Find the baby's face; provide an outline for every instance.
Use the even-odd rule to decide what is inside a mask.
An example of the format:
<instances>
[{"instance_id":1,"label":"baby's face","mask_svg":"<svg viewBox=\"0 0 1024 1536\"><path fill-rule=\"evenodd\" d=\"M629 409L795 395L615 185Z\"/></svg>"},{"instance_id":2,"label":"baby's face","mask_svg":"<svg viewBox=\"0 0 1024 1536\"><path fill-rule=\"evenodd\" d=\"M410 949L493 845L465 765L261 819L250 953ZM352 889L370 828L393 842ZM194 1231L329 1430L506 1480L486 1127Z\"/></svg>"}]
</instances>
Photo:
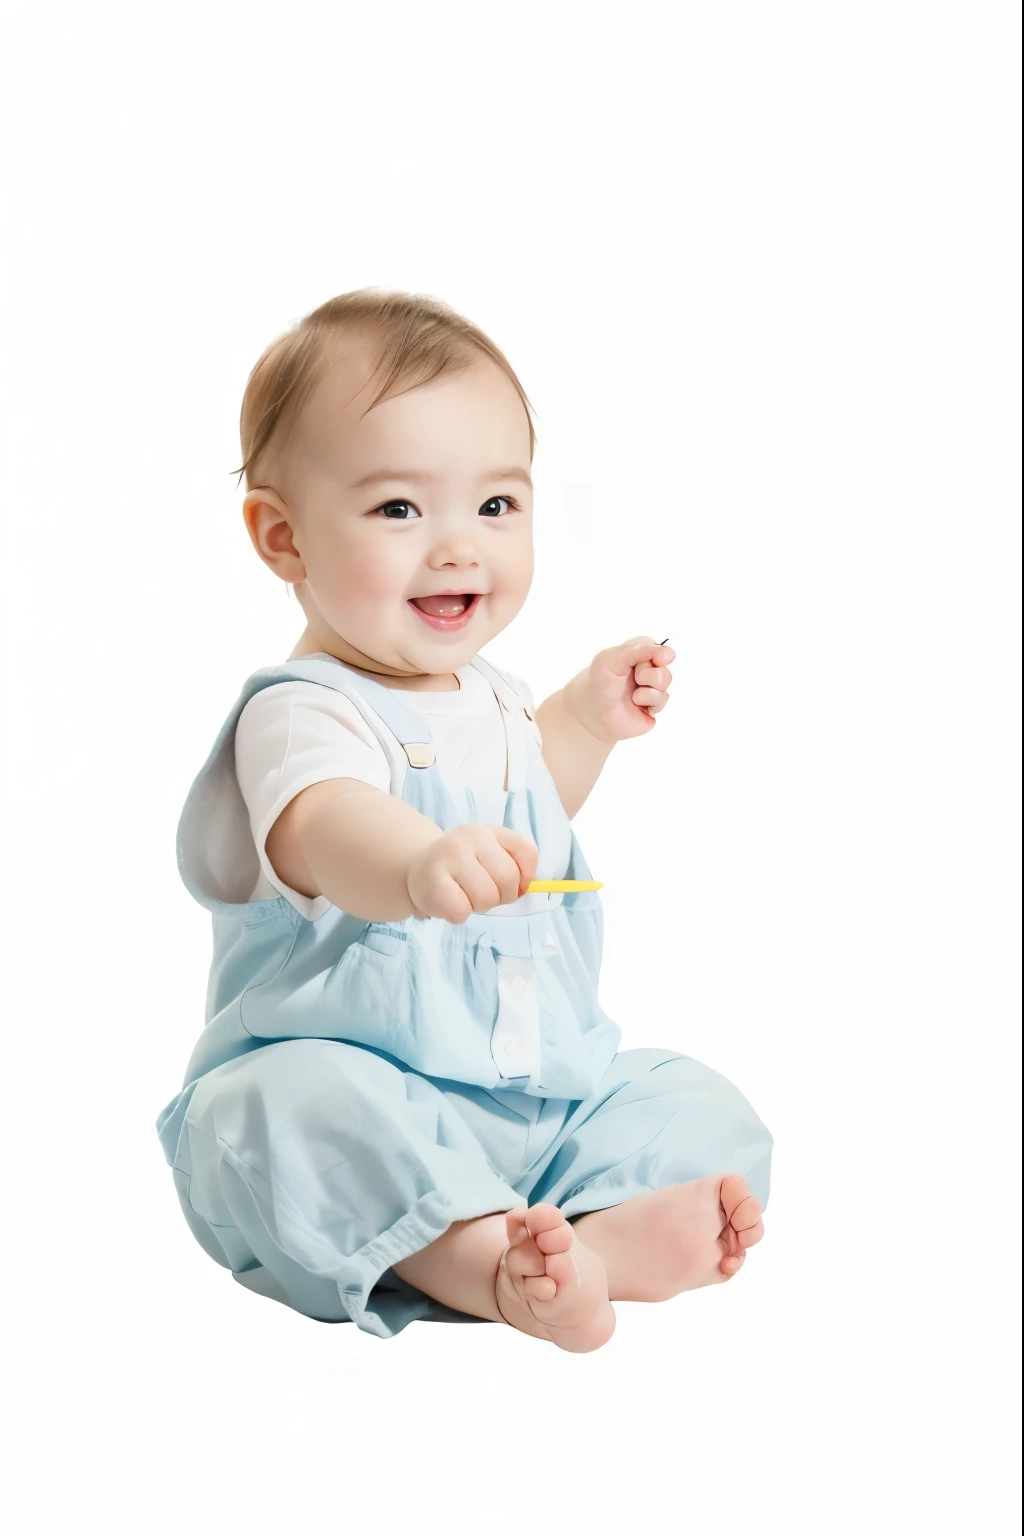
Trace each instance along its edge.
<instances>
[{"instance_id":1,"label":"baby's face","mask_svg":"<svg viewBox=\"0 0 1024 1536\"><path fill-rule=\"evenodd\" d=\"M356 350L341 360L308 400L296 428L286 495L295 520L293 538L306 573L305 605L318 640L357 664L333 643L338 639L397 674L448 674L464 664L513 620L525 601L533 574L532 507L529 423L517 391L501 369L483 356L466 369L385 399L368 412L369 384L366 356Z\"/></svg>"}]
</instances>

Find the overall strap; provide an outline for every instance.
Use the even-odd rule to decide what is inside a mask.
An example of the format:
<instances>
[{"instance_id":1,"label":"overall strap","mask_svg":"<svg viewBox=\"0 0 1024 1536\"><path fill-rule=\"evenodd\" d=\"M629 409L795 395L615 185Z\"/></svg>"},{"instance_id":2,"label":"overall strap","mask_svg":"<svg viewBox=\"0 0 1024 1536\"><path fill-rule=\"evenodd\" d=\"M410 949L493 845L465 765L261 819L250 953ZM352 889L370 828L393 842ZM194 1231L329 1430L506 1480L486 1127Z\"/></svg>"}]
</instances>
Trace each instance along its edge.
<instances>
[{"instance_id":1,"label":"overall strap","mask_svg":"<svg viewBox=\"0 0 1024 1536\"><path fill-rule=\"evenodd\" d=\"M384 686L356 672L334 658L306 657L304 662L313 664L307 673L302 661L289 663L289 669L343 692L359 706L359 700L353 697L353 689L368 707L359 711L380 739L377 721L382 721L403 750L409 766L419 769L431 768L436 761L431 734L425 721Z\"/></svg>"},{"instance_id":2,"label":"overall strap","mask_svg":"<svg viewBox=\"0 0 1024 1536\"><path fill-rule=\"evenodd\" d=\"M527 782L527 728L523 720L532 721L533 717L518 694L500 671L478 654L470 663L488 682L497 696L501 709L506 739L508 762L508 787L510 791L522 789Z\"/></svg>"},{"instance_id":3,"label":"overall strap","mask_svg":"<svg viewBox=\"0 0 1024 1536\"><path fill-rule=\"evenodd\" d=\"M523 715L528 721L532 721L533 717L521 698L504 675L490 662L478 654L470 663L485 676L504 706L514 714Z\"/></svg>"}]
</instances>

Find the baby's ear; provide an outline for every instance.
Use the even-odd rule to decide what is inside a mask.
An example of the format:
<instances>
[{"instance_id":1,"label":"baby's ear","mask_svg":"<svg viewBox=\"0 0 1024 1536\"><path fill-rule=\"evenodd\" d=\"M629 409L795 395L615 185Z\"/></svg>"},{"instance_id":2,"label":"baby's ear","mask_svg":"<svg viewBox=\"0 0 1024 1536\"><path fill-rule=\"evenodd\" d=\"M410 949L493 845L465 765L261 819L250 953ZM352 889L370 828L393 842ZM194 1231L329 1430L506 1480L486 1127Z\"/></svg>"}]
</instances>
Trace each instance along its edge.
<instances>
[{"instance_id":1,"label":"baby's ear","mask_svg":"<svg viewBox=\"0 0 1024 1536\"><path fill-rule=\"evenodd\" d=\"M293 518L285 502L271 488L257 488L247 493L243 503L243 517L251 542L262 560L283 580L292 584L306 580L305 567L293 538Z\"/></svg>"}]
</instances>

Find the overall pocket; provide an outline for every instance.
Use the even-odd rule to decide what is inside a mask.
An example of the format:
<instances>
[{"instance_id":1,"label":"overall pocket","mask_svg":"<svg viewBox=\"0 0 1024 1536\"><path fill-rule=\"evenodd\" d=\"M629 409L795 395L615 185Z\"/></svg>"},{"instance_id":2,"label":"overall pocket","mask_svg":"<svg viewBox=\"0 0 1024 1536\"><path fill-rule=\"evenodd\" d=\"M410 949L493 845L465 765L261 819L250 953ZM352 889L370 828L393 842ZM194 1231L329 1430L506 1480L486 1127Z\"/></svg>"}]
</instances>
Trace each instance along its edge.
<instances>
[{"instance_id":1,"label":"overall pocket","mask_svg":"<svg viewBox=\"0 0 1024 1536\"><path fill-rule=\"evenodd\" d=\"M497 1009L497 989L493 960L463 929L434 918L411 922L408 928L385 924L369 925L350 945L335 968L324 991L334 1020L332 1032L339 1038L377 1047L429 1076L478 1078L480 1055L486 1050Z\"/></svg>"},{"instance_id":2,"label":"overall pocket","mask_svg":"<svg viewBox=\"0 0 1024 1536\"><path fill-rule=\"evenodd\" d=\"M398 1055L403 1024L409 1008L406 972L409 941L388 925L371 924L351 941L328 977L324 989L325 1021L333 1037L367 1045Z\"/></svg>"}]
</instances>

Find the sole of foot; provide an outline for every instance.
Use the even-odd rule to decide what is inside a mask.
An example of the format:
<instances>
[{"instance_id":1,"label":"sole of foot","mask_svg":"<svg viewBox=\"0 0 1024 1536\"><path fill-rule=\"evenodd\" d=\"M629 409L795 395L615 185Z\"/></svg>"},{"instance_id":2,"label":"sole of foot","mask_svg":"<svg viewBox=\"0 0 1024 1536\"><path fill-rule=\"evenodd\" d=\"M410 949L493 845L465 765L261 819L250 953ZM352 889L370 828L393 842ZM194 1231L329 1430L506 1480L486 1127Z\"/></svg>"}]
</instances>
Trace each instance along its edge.
<instances>
[{"instance_id":1,"label":"sole of foot","mask_svg":"<svg viewBox=\"0 0 1024 1536\"><path fill-rule=\"evenodd\" d=\"M568 1352L589 1352L607 1343L615 1329L615 1315L609 1299L607 1276L599 1256L580 1241L557 1207L546 1203L507 1212L506 1220L508 1243L497 1272L495 1291L498 1308L509 1324L535 1337L546 1338Z\"/></svg>"},{"instance_id":2,"label":"sole of foot","mask_svg":"<svg viewBox=\"0 0 1024 1536\"><path fill-rule=\"evenodd\" d=\"M760 1204L741 1175L729 1174L708 1177L642 1194L619 1205L579 1217L575 1224L578 1237L595 1248L604 1261L609 1280L609 1294L613 1301L663 1301L683 1292L731 1279L743 1265L747 1251L764 1236Z\"/></svg>"}]
</instances>

